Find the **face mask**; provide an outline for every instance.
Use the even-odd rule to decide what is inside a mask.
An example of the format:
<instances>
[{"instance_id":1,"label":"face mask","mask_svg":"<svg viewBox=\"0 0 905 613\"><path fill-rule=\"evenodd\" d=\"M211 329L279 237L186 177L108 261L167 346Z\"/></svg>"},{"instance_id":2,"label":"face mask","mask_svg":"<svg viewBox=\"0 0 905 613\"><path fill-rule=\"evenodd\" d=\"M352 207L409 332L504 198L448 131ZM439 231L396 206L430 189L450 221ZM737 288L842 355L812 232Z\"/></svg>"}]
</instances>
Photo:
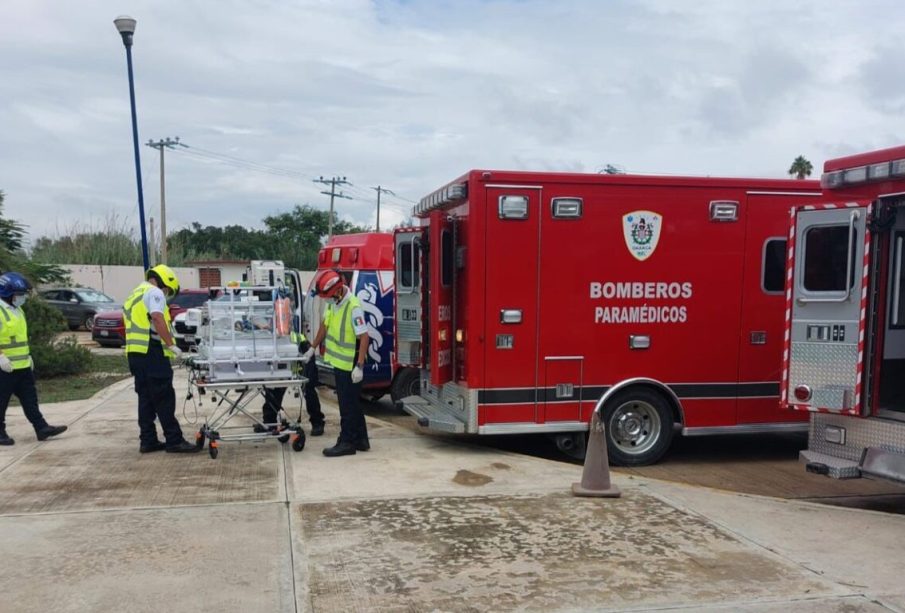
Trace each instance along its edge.
<instances>
[{"instance_id":1,"label":"face mask","mask_svg":"<svg viewBox=\"0 0 905 613\"><path fill-rule=\"evenodd\" d=\"M26 296L22 295L17 295L13 297L12 304L17 308L22 306L26 302L27 298Z\"/></svg>"}]
</instances>

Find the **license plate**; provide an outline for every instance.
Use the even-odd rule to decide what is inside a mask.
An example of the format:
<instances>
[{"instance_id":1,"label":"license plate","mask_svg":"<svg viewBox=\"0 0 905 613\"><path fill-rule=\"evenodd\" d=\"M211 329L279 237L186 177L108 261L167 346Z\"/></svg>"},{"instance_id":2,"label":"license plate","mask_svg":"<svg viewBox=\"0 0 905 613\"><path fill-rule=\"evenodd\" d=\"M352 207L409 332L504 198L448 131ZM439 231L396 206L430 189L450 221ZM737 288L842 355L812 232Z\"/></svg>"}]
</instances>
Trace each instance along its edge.
<instances>
[{"instance_id":1,"label":"license plate","mask_svg":"<svg viewBox=\"0 0 905 613\"><path fill-rule=\"evenodd\" d=\"M183 336L185 343L193 343L195 340L195 335L191 334L187 334Z\"/></svg>"},{"instance_id":2,"label":"license plate","mask_svg":"<svg viewBox=\"0 0 905 613\"><path fill-rule=\"evenodd\" d=\"M100 330L99 333L102 336L109 336L109 331L107 330Z\"/></svg>"}]
</instances>

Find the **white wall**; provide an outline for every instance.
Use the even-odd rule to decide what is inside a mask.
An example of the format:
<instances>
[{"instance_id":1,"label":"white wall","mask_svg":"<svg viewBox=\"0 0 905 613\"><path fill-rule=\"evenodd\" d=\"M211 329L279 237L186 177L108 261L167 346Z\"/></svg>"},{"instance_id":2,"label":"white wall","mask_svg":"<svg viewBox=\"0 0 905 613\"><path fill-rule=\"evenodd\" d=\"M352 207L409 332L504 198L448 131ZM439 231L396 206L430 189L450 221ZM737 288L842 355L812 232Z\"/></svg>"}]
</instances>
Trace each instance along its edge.
<instances>
[{"instance_id":1,"label":"white wall","mask_svg":"<svg viewBox=\"0 0 905 613\"><path fill-rule=\"evenodd\" d=\"M139 266L62 265L60 266L69 273L74 285L89 287L102 291L120 302L124 301L132 290L143 280L143 269ZM174 268L182 288L199 288L199 274L197 268ZM241 281L246 269L244 265L220 265L216 267L221 269L221 282L225 285L229 280ZM303 289L307 290L309 284L315 273L314 271L300 271Z\"/></svg>"},{"instance_id":2,"label":"white wall","mask_svg":"<svg viewBox=\"0 0 905 613\"><path fill-rule=\"evenodd\" d=\"M144 279L143 268L139 266L64 265L60 266L68 272L74 285L89 287L99 290L112 297L119 302L124 301L135 287ZM199 276L197 268L173 268L180 281L181 288L199 288Z\"/></svg>"}]
</instances>

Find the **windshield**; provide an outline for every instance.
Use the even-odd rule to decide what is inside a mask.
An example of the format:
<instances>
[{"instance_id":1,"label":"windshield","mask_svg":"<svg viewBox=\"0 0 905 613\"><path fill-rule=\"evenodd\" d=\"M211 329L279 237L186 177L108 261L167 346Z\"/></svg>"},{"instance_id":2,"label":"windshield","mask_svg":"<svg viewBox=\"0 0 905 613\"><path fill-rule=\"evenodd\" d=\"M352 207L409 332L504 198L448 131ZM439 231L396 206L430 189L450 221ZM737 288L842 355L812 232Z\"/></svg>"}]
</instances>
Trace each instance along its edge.
<instances>
[{"instance_id":1,"label":"windshield","mask_svg":"<svg viewBox=\"0 0 905 613\"><path fill-rule=\"evenodd\" d=\"M180 293L174 298L172 300L170 304L188 309L189 308L196 308L202 306L209 298L207 293Z\"/></svg>"},{"instance_id":2,"label":"windshield","mask_svg":"<svg viewBox=\"0 0 905 613\"><path fill-rule=\"evenodd\" d=\"M94 290L79 290L75 292L82 302L97 303L113 303L114 299L101 292Z\"/></svg>"}]
</instances>

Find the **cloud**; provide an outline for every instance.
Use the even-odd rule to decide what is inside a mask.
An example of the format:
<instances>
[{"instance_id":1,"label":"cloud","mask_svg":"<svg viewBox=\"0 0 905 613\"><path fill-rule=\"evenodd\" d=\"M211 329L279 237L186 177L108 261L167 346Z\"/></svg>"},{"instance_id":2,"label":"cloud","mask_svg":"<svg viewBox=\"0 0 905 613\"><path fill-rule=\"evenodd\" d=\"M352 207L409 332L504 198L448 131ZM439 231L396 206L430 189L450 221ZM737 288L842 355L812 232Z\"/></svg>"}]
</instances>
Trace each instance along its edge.
<instances>
[{"instance_id":1,"label":"cloud","mask_svg":"<svg viewBox=\"0 0 905 613\"><path fill-rule=\"evenodd\" d=\"M315 177L347 176L354 184L336 205L340 215L358 223L375 222L375 185L389 187L400 197L388 200L381 217L403 220L411 202L474 167L594 172L609 162L631 171L783 177L792 159L802 153L818 168L828 156L902 143L901 114L905 101L897 41L905 23L905 9L893 0L730 3L715 0L675 1L407 0L231 0L170 3L135 0L127 8L138 20L134 51L140 141L177 136L197 150L222 154L220 159L172 151L166 159L170 229L190 223L259 225L263 217L301 203L329 206ZM85 0L75 12L65 0L7 0L0 26L0 80L12 94L0 97L0 186L7 194L7 214L28 224L36 236L89 216L102 217L112 211L133 219L137 208L125 57L107 1ZM157 216L159 153L141 145L146 209Z\"/></svg>"}]
</instances>

